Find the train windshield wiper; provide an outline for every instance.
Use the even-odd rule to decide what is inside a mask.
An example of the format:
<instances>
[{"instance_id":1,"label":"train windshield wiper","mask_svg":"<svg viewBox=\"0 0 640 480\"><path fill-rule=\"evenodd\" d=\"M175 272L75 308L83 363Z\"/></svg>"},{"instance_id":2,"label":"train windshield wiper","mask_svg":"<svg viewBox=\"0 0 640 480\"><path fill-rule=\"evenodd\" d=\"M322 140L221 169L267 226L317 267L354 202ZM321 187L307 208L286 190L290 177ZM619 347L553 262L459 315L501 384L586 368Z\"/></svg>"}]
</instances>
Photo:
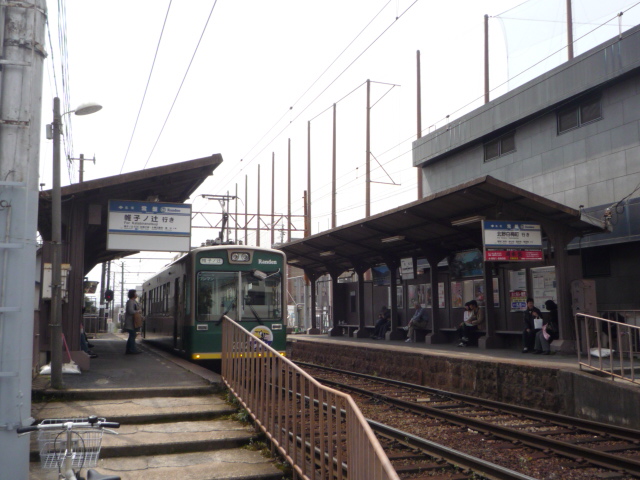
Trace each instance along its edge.
<instances>
[{"instance_id":1,"label":"train windshield wiper","mask_svg":"<svg viewBox=\"0 0 640 480\"><path fill-rule=\"evenodd\" d=\"M235 306L235 302L232 302L228 308L224 311L219 319L216 323L216 326L220 325L225 315L226 316Z\"/></svg>"},{"instance_id":2,"label":"train windshield wiper","mask_svg":"<svg viewBox=\"0 0 640 480\"><path fill-rule=\"evenodd\" d=\"M260 325L264 325L264 323L258 314L249 301L249 299L248 298L245 302L246 306L248 306L251 311L256 319Z\"/></svg>"}]
</instances>

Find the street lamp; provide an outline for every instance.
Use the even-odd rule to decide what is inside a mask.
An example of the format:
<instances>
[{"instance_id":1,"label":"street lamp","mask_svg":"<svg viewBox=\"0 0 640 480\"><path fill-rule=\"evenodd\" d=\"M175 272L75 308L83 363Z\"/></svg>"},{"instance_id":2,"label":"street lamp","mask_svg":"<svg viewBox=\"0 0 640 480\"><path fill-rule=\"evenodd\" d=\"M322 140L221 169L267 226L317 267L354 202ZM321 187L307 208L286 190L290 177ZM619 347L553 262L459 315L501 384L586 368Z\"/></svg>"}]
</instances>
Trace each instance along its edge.
<instances>
[{"instance_id":1,"label":"street lamp","mask_svg":"<svg viewBox=\"0 0 640 480\"><path fill-rule=\"evenodd\" d=\"M76 109L60 114L60 99L55 96L53 106L53 121L51 130L53 139L53 169L52 206L52 220L51 237L52 245L51 252L52 274L52 293L50 317L51 321L51 388L59 389L63 388L62 371L62 335L61 312L61 243L62 239L61 212L60 159L60 140L62 121L62 116L67 114L86 115L94 113L100 110L102 106L95 103L86 103L79 106Z\"/></svg>"}]
</instances>

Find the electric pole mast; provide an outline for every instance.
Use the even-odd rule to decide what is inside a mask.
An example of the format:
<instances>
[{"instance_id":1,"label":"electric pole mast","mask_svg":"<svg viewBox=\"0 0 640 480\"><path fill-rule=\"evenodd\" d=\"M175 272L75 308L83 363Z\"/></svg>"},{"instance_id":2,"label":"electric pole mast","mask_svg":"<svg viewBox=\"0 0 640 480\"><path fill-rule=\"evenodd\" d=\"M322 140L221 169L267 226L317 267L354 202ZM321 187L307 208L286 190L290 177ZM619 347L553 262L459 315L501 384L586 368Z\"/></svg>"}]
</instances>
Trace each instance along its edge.
<instances>
[{"instance_id":1,"label":"electric pole mast","mask_svg":"<svg viewBox=\"0 0 640 480\"><path fill-rule=\"evenodd\" d=\"M0 462L3 478L27 480L29 470L29 437L17 435L16 428L31 425L31 375L33 364L34 286L36 282L37 217L39 196L38 191L41 119L41 103L45 36L46 4L44 0L25 0L21 2L4 2L0 12L0 53L3 65L0 71L0 332L0 441Z\"/></svg>"}]
</instances>

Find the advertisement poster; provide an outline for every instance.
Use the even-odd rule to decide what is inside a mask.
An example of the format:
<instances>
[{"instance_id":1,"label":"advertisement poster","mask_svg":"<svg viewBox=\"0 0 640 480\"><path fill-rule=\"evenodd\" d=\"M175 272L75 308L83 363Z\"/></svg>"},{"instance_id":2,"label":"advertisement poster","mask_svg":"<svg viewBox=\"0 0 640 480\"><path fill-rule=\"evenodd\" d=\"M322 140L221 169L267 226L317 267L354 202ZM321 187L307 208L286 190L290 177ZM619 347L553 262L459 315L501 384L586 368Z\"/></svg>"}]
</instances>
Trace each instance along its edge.
<instances>
[{"instance_id":1,"label":"advertisement poster","mask_svg":"<svg viewBox=\"0 0 640 480\"><path fill-rule=\"evenodd\" d=\"M500 303L499 286L499 279L494 277L492 280L493 280L493 293L494 305L495 307L499 307Z\"/></svg>"},{"instance_id":2,"label":"advertisement poster","mask_svg":"<svg viewBox=\"0 0 640 480\"><path fill-rule=\"evenodd\" d=\"M467 280L463 282L463 304L470 301L474 299L474 280Z\"/></svg>"},{"instance_id":3,"label":"advertisement poster","mask_svg":"<svg viewBox=\"0 0 640 480\"><path fill-rule=\"evenodd\" d=\"M463 291L462 282L451 282L451 294L452 308L462 308L464 303L463 300Z\"/></svg>"},{"instance_id":4,"label":"advertisement poster","mask_svg":"<svg viewBox=\"0 0 640 480\"><path fill-rule=\"evenodd\" d=\"M404 308L403 298L403 287L401 286L397 286L396 288L397 302L397 308L400 309Z\"/></svg>"},{"instance_id":5,"label":"advertisement poster","mask_svg":"<svg viewBox=\"0 0 640 480\"><path fill-rule=\"evenodd\" d=\"M415 308L419 304L418 299L418 290L417 285L407 285L407 306L410 308Z\"/></svg>"},{"instance_id":6,"label":"advertisement poster","mask_svg":"<svg viewBox=\"0 0 640 480\"><path fill-rule=\"evenodd\" d=\"M510 310L511 312L524 311L526 308L527 291L523 290L510 290L510 306L511 304Z\"/></svg>"},{"instance_id":7,"label":"advertisement poster","mask_svg":"<svg viewBox=\"0 0 640 480\"><path fill-rule=\"evenodd\" d=\"M432 306L432 291L430 283L425 285L423 285L425 293L425 308L431 308Z\"/></svg>"},{"instance_id":8,"label":"advertisement poster","mask_svg":"<svg viewBox=\"0 0 640 480\"><path fill-rule=\"evenodd\" d=\"M401 274L403 280L409 280L414 279L414 269L413 258L401 258Z\"/></svg>"},{"instance_id":9,"label":"advertisement poster","mask_svg":"<svg viewBox=\"0 0 640 480\"><path fill-rule=\"evenodd\" d=\"M445 308L446 305L445 300L445 287L444 283L439 283L438 286L439 304L439 308Z\"/></svg>"},{"instance_id":10,"label":"advertisement poster","mask_svg":"<svg viewBox=\"0 0 640 480\"><path fill-rule=\"evenodd\" d=\"M485 284L484 280L474 280L473 282L474 298L478 303L479 306L485 306Z\"/></svg>"},{"instance_id":11,"label":"advertisement poster","mask_svg":"<svg viewBox=\"0 0 640 480\"><path fill-rule=\"evenodd\" d=\"M535 303L542 312L546 312L545 303L548 300L553 300L554 302L557 300L555 267L551 266L531 269L533 296Z\"/></svg>"}]
</instances>

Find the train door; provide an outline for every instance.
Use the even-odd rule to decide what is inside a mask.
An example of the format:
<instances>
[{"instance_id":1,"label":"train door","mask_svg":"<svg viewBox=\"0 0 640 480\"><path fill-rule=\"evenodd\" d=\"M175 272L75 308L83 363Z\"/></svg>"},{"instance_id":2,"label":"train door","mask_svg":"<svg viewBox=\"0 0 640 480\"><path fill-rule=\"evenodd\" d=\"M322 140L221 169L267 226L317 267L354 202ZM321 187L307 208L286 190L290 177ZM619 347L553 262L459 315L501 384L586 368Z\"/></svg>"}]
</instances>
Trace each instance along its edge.
<instances>
[{"instance_id":1,"label":"train door","mask_svg":"<svg viewBox=\"0 0 640 480\"><path fill-rule=\"evenodd\" d=\"M184 350L182 331L184 324L184 319L183 296L182 294L180 278L176 278L174 285L174 310L172 313L174 320L173 324L174 324L173 338L174 348L178 350Z\"/></svg>"}]
</instances>

